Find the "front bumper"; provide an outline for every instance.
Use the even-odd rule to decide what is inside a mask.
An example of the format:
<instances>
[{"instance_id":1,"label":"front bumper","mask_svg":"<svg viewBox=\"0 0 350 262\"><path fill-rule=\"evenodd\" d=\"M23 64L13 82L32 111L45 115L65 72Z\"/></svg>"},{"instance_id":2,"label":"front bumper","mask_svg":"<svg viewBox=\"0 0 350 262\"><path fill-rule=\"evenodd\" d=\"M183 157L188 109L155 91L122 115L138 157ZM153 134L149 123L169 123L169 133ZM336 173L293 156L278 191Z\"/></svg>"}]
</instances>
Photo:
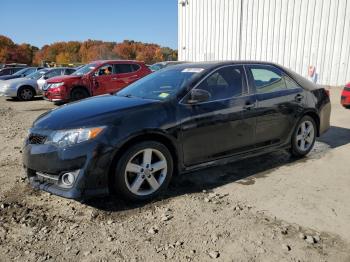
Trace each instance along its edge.
<instances>
[{"instance_id":1,"label":"front bumper","mask_svg":"<svg viewBox=\"0 0 350 262\"><path fill-rule=\"evenodd\" d=\"M109 168L112 158L112 154L108 147L104 146L103 142L96 140L79 144L66 148L59 148L55 146L46 144L31 144L26 140L23 152L23 165L26 171L30 183L34 188L42 190L67 198L79 200L109 194L108 179ZM74 173L75 177L74 183L68 187L62 183L62 176L69 172Z\"/></svg>"},{"instance_id":2,"label":"front bumper","mask_svg":"<svg viewBox=\"0 0 350 262\"><path fill-rule=\"evenodd\" d=\"M53 102L62 102L66 101L66 96L65 91L63 87L59 87L61 88L51 88L47 90L44 91L44 96L43 94L44 99Z\"/></svg>"},{"instance_id":3,"label":"front bumper","mask_svg":"<svg viewBox=\"0 0 350 262\"><path fill-rule=\"evenodd\" d=\"M341 104L345 107L346 107L350 106L350 87L346 88L345 87L341 95Z\"/></svg>"},{"instance_id":4,"label":"front bumper","mask_svg":"<svg viewBox=\"0 0 350 262\"><path fill-rule=\"evenodd\" d=\"M12 88L8 87L4 88L6 87L0 87L0 96L12 97L16 97L17 95L17 91L19 90Z\"/></svg>"}]
</instances>

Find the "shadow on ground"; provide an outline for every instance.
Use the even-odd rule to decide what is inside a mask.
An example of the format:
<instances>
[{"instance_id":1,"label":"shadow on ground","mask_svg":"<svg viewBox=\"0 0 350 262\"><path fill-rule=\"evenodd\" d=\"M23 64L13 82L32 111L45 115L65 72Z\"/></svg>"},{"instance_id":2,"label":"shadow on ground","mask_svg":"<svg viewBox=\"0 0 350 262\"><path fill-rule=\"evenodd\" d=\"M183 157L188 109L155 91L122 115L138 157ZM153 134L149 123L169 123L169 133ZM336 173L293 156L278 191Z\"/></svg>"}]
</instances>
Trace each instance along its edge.
<instances>
[{"instance_id":1,"label":"shadow on ground","mask_svg":"<svg viewBox=\"0 0 350 262\"><path fill-rule=\"evenodd\" d=\"M186 194L198 193L204 190L210 191L223 185L235 182L244 185L250 185L255 183L256 179L261 179L267 176L268 174L282 166L305 162L311 159L316 159L321 157L331 149L337 147L350 143L350 129L332 126L329 131L316 142L314 149L306 158L300 159L295 158L285 151L280 151L256 157L249 158L234 162L223 166L211 167L202 170L180 175L174 176L167 190L162 196L148 203L140 203L136 204L126 202L115 197L108 197L91 200L85 203L100 210L112 212L134 209L144 206L151 203L157 203L157 205L161 205L163 201L178 196Z\"/></svg>"},{"instance_id":2,"label":"shadow on ground","mask_svg":"<svg viewBox=\"0 0 350 262\"><path fill-rule=\"evenodd\" d=\"M34 101L38 101L43 100L43 97L41 96L37 96L32 99L33 100L27 101L20 100L17 98L7 98L6 101L13 102L26 103Z\"/></svg>"},{"instance_id":3,"label":"shadow on ground","mask_svg":"<svg viewBox=\"0 0 350 262\"><path fill-rule=\"evenodd\" d=\"M342 146L350 143L350 129L344 128L343 127L331 126L331 128L323 135L317 140L319 141L329 145L332 148L334 148Z\"/></svg>"}]
</instances>

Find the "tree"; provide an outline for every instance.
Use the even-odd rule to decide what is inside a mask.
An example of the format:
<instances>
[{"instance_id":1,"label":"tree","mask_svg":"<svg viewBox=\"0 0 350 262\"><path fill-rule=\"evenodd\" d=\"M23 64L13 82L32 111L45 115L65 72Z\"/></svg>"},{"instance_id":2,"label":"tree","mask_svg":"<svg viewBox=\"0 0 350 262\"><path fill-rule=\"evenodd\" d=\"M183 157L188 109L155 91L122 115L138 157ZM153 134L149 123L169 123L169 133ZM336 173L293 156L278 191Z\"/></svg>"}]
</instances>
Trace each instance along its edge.
<instances>
[{"instance_id":1,"label":"tree","mask_svg":"<svg viewBox=\"0 0 350 262\"><path fill-rule=\"evenodd\" d=\"M10 52L11 54L12 50L15 46L14 42L9 38L5 36L1 35L0 36L0 63L7 63L10 57Z\"/></svg>"},{"instance_id":2,"label":"tree","mask_svg":"<svg viewBox=\"0 0 350 262\"><path fill-rule=\"evenodd\" d=\"M40 65L44 62L52 62L57 64L80 63L87 63L94 60L103 59L118 59L141 60L147 63L153 63L166 60L177 60L177 51L167 47L161 47L156 44L137 42L130 40L125 40L120 43L99 41L99 40L89 40L82 42L75 41L63 42L57 42L49 45L45 45L40 49L25 43L20 45L16 44L8 37L0 35L0 63L17 62L29 64Z\"/></svg>"}]
</instances>

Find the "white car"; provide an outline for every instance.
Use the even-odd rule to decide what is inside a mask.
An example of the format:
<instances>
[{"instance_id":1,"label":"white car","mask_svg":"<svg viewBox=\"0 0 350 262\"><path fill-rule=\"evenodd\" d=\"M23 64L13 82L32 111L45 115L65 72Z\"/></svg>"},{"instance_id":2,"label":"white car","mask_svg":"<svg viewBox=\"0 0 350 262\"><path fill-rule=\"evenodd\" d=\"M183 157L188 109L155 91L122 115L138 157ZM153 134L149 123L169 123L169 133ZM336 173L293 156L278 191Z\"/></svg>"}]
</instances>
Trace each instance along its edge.
<instances>
[{"instance_id":1,"label":"white car","mask_svg":"<svg viewBox=\"0 0 350 262\"><path fill-rule=\"evenodd\" d=\"M46 68L29 75L27 77L23 78L12 79L0 82L0 96L5 96L10 97L17 98L21 100L26 101L32 100L34 96L38 95L42 95L42 88L45 84L47 79L57 76L62 75L68 75L76 71L74 68L58 67L56 68Z\"/></svg>"}]
</instances>

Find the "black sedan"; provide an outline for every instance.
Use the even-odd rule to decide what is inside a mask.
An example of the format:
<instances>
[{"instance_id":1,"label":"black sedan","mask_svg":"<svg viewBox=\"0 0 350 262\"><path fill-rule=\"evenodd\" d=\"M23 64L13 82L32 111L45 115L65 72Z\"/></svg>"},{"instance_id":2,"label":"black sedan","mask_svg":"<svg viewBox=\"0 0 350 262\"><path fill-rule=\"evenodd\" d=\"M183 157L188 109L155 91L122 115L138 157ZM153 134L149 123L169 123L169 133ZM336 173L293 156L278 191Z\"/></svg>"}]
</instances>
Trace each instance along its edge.
<instances>
[{"instance_id":1,"label":"black sedan","mask_svg":"<svg viewBox=\"0 0 350 262\"><path fill-rule=\"evenodd\" d=\"M329 128L331 107L328 92L293 72L276 64L257 62L218 62L214 63L197 63L177 65L154 73L130 85L115 95L99 96L63 106L41 115L34 123L25 142L23 153L23 161L30 183L35 187L68 198L81 199L114 192L127 199L134 200L144 200L152 198L166 188L174 172L185 172L209 166L222 164L249 156L254 156L278 150L288 150L297 157L305 156L313 147L316 137L321 135Z\"/></svg>"}]
</instances>

